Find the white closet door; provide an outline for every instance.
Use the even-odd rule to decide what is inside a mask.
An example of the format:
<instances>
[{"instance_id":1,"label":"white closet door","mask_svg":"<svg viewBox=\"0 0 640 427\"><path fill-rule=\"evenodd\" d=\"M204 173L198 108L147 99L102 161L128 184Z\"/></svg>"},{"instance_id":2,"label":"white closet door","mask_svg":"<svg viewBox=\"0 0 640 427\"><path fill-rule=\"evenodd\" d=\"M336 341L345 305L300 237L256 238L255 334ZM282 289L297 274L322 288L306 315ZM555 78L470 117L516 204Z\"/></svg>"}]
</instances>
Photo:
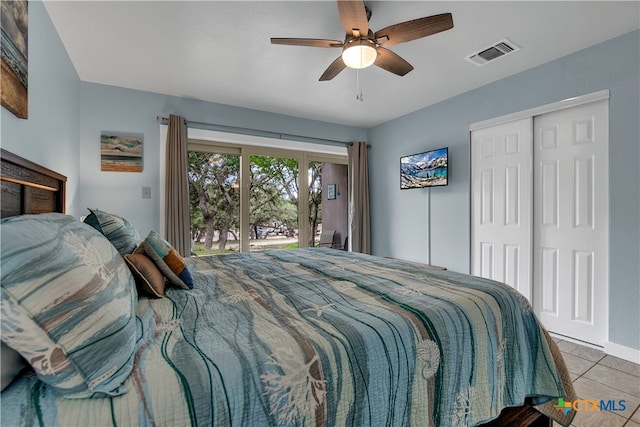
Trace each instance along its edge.
<instances>
[{"instance_id":1,"label":"white closet door","mask_svg":"<svg viewBox=\"0 0 640 427\"><path fill-rule=\"evenodd\" d=\"M487 128L475 130L471 133L472 197L472 274L506 283L516 289L531 302L532 224L532 117Z\"/></svg>"},{"instance_id":2,"label":"white closet door","mask_svg":"<svg viewBox=\"0 0 640 427\"><path fill-rule=\"evenodd\" d=\"M607 339L608 314L608 100L605 100L539 116L534 119L535 138L534 147L535 174L534 195L534 299L536 311L544 325L551 331L602 346Z\"/></svg>"}]
</instances>

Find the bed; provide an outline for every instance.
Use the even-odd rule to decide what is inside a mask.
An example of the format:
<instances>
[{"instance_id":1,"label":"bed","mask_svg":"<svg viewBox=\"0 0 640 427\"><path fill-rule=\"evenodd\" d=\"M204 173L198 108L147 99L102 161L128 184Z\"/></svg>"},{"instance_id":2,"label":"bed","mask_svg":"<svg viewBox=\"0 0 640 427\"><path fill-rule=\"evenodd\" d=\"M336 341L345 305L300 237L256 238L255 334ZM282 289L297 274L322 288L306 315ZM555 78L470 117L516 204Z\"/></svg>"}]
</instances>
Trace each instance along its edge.
<instances>
[{"instance_id":1,"label":"bed","mask_svg":"<svg viewBox=\"0 0 640 427\"><path fill-rule=\"evenodd\" d=\"M390 259L323 248L271 251L191 258L162 277L165 288L156 294L144 292L130 257L153 251L152 235L142 240L128 224L127 239L136 241L134 246L123 245L86 223L63 214L65 177L2 151L2 327L3 354L16 351L28 361L1 394L1 424L14 426L47 425L267 426L286 425L403 426L550 425L551 419L568 426L574 415L558 407L558 399L575 400L568 372L555 344L537 320L525 298L505 285L479 278ZM47 209L27 210L33 180L39 187L38 199L46 199ZM14 207L5 212L5 202Z\"/></svg>"}]
</instances>

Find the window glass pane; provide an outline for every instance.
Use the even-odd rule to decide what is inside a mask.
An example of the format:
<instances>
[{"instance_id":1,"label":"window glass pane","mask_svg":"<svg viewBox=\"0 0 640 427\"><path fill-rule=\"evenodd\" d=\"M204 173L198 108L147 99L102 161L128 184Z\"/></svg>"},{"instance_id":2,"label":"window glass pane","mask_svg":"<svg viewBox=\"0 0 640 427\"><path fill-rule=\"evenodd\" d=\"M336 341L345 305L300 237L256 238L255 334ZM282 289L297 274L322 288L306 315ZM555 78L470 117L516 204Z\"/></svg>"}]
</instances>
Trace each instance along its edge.
<instances>
[{"instance_id":1,"label":"window glass pane","mask_svg":"<svg viewBox=\"0 0 640 427\"><path fill-rule=\"evenodd\" d=\"M194 242L194 252L199 255L208 255L239 250L239 171L240 161L239 156L204 152L189 151L189 183L190 205L191 237Z\"/></svg>"},{"instance_id":2,"label":"window glass pane","mask_svg":"<svg viewBox=\"0 0 640 427\"><path fill-rule=\"evenodd\" d=\"M310 161L308 170L309 199L309 247L318 246L322 224L322 183L321 179L322 173L322 167L323 163Z\"/></svg>"},{"instance_id":3,"label":"window glass pane","mask_svg":"<svg viewBox=\"0 0 640 427\"><path fill-rule=\"evenodd\" d=\"M346 249L348 232L348 169L347 165L324 162L309 162L309 221L310 227L313 232L309 234L313 240L309 246L317 246L330 247L336 249Z\"/></svg>"},{"instance_id":4,"label":"window glass pane","mask_svg":"<svg viewBox=\"0 0 640 427\"><path fill-rule=\"evenodd\" d=\"M290 158L252 155L250 159L250 199L249 203L250 251L273 249L292 249L298 247L298 196L299 192L298 171L298 161Z\"/></svg>"}]
</instances>

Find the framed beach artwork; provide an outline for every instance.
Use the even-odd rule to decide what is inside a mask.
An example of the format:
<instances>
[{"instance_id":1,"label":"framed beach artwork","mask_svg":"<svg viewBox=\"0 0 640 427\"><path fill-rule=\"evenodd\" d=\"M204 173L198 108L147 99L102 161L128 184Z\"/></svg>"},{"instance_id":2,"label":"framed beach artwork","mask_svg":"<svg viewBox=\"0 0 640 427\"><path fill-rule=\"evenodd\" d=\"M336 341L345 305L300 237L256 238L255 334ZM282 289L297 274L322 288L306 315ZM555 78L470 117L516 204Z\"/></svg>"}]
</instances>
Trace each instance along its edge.
<instances>
[{"instance_id":1,"label":"framed beach artwork","mask_svg":"<svg viewBox=\"0 0 640 427\"><path fill-rule=\"evenodd\" d=\"M1 46L0 61L1 65L0 78L0 101L2 105L18 117L26 119L28 115L28 2L24 0L0 1L0 25L1 29L0 42Z\"/></svg>"},{"instance_id":2,"label":"framed beach artwork","mask_svg":"<svg viewBox=\"0 0 640 427\"><path fill-rule=\"evenodd\" d=\"M142 149L143 137L139 135L117 135L102 132L100 143L101 167L101 171L122 172L142 172L143 164Z\"/></svg>"}]
</instances>

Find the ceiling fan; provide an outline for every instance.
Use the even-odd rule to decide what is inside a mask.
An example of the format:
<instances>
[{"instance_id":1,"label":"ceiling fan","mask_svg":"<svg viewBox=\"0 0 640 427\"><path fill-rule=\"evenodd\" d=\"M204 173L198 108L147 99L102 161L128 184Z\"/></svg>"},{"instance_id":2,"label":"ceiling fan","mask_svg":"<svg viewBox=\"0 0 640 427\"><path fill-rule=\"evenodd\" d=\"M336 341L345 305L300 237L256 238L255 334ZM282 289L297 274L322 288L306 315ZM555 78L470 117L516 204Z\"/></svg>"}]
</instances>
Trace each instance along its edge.
<instances>
[{"instance_id":1,"label":"ceiling fan","mask_svg":"<svg viewBox=\"0 0 640 427\"><path fill-rule=\"evenodd\" d=\"M341 21L346 33L344 42L337 40L301 38L271 38L271 44L332 48L343 48L342 55L332 62L320 77L320 81L331 80L347 67L359 69L374 65L400 76L404 76L413 69L412 65L386 47L418 39L453 28L452 14L447 13L420 18L389 26L374 33L368 26L368 22L371 16L371 12L365 5L363 0L337 0Z\"/></svg>"}]
</instances>

